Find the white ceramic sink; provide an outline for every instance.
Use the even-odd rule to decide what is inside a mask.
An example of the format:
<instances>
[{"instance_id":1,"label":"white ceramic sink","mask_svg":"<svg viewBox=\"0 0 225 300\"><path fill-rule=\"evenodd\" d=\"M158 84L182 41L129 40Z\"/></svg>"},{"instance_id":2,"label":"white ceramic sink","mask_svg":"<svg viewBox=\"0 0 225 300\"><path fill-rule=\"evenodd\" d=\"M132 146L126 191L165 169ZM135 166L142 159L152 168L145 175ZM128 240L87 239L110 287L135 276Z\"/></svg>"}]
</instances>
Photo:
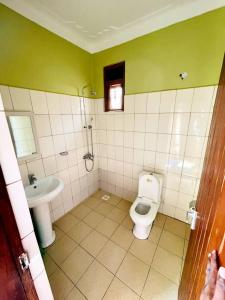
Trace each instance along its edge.
<instances>
[{"instance_id":1,"label":"white ceramic sink","mask_svg":"<svg viewBox=\"0 0 225 300\"><path fill-rule=\"evenodd\" d=\"M55 198L63 190L64 186L63 181L54 176L49 176L38 180L33 184L25 187L25 191L29 207L33 209L33 217L39 237L40 243L43 248L47 247L54 242L55 238L55 233L52 229L52 224L50 214L49 206L49 202Z\"/></svg>"},{"instance_id":2,"label":"white ceramic sink","mask_svg":"<svg viewBox=\"0 0 225 300\"><path fill-rule=\"evenodd\" d=\"M49 176L38 180L33 184L26 187L25 190L26 195L28 202L29 208L33 208L42 204L46 202L48 202L55 198L63 189L64 188L64 184L61 180L54 176Z\"/></svg>"}]
</instances>

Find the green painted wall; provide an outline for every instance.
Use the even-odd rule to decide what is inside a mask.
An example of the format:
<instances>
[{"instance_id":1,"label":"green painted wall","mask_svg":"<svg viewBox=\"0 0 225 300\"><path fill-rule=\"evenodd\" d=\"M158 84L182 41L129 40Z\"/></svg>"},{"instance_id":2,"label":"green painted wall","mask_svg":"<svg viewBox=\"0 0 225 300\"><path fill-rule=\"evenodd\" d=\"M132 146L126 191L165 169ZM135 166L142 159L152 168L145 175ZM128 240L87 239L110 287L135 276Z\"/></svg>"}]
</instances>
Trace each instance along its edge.
<instances>
[{"instance_id":1,"label":"green painted wall","mask_svg":"<svg viewBox=\"0 0 225 300\"><path fill-rule=\"evenodd\" d=\"M97 97L103 96L103 66L124 60L126 61L126 94L139 93L151 91L192 87L209 85L218 83L219 76L223 57L225 50L225 7L185 21L184 21L163 29L138 38L115 47L100 52L93 55L94 61L94 69L93 73L94 79L94 84L97 91ZM177 74L183 71L187 71L189 75L188 79L182 81Z\"/></svg>"},{"instance_id":2,"label":"green painted wall","mask_svg":"<svg viewBox=\"0 0 225 300\"><path fill-rule=\"evenodd\" d=\"M0 84L54 92L77 95L77 88L81 89L82 86L91 82L91 54L72 44L13 11L0 3Z\"/></svg>"}]
</instances>

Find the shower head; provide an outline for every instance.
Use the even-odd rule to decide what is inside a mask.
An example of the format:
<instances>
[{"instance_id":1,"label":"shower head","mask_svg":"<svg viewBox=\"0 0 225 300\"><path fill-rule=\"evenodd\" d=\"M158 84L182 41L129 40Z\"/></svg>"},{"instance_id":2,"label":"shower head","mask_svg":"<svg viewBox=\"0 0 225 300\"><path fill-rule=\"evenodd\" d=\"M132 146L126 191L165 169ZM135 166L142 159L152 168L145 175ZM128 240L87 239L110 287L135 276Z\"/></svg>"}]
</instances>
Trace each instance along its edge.
<instances>
[{"instance_id":1,"label":"shower head","mask_svg":"<svg viewBox=\"0 0 225 300\"><path fill-rule=\"evenodd\" d=\"M96 94L96 92L92 89L90 85L86 84L88 85L83 86L81 91L82 97L84 97L84 93L85 89L89 89L89 92L91 96L95 96Z\"/></svg>"}]
</instances>

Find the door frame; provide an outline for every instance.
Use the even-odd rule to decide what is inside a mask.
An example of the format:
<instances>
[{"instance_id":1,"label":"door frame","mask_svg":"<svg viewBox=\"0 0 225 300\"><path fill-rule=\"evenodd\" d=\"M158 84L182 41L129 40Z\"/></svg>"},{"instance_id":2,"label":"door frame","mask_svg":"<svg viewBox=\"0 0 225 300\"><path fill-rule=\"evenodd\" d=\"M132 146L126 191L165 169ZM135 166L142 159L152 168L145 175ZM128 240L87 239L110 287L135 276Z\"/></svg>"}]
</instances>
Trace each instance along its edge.
<instances>
[{"instance_id":1,"label":"door frame","mask_svg":"<svg viewBox=\"0 0 225 300\"><path fill-rule=\"evenodd\" d=\"M215 249L219 255L218 263L225 263L225 250L224 246L225 238L224 232L225 228L225 222L221 222L225 217L225 184L224 180L225 170L225 55L223 62L213 113L207 147L197 200L196 209L199 214L196 225L196 229L191 233L181 281L179 288L179 300L198 299L204 284L208 253Z\"/></svg>"},{"instance_id":2,"label":"door frame","mask_svg":"<svg viewBox=\"0 0 225 300\"><path fill-rule=\"evenodd\" d=\"M6 186L2 170L0 165L0 202L1 208L0 212L3 229L7 237L7 241L10 246L12 257L22 284L26 295L27 299L32 300L38 300L38 298L31 274L30 273L29 269L22 271L20 263L18 258L24 251L18 229L13 211L11 205Z\"/></svg>"}]
</instances>

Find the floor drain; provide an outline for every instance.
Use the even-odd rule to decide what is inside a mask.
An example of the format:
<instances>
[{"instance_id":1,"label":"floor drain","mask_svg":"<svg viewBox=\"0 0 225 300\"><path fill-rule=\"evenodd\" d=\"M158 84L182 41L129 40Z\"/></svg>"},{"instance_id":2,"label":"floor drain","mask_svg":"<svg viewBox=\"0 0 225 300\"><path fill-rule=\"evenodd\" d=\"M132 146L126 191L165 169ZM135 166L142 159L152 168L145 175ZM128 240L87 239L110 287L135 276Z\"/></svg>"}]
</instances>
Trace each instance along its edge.
<instances>
[{"instance_id":1,"label":"floor drain","mask_svg":"<svg viewBox=\"0 0 225 300\"><path fill-rule=\"evenodd\" d=\"M104 195L103 194L102 199L106 201L110 199L110 196L108 195Z\"/></svg>"}]
</instances>

